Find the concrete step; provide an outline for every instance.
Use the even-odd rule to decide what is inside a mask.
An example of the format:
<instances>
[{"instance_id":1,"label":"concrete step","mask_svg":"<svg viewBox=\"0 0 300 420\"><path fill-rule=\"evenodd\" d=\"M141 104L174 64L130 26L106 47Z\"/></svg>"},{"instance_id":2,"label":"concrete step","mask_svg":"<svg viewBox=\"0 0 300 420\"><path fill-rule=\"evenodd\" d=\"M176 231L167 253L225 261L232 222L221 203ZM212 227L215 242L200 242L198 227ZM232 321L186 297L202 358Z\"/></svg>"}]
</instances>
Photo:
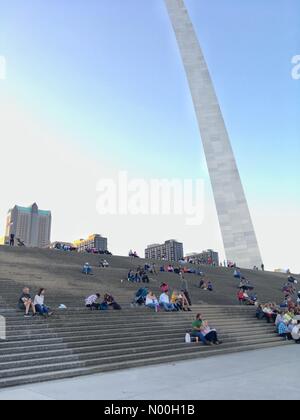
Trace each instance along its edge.
<instances>
[{"instance_id":1,"label":"concrete step","mask_svg":"<svg viewBox=\"0 0 300 420\"><path fill-rule=\"evenodd\" d=\"M103 336L103 338L116 335L120 337L130 334L133 337L140 334L146 335L150 334L151 336L156 335L161 335L170 331L176 330L187 331L191 329L190 324L178 322L174 324L155 324L144 326L140 326L132 325L120 328L116 324L112 327L108 328L105 326L96 326L93 328L69 330L60 331L51 329L50 331L43 330L43 332L36 332L32 330L24 330L22 334L16 335L8 334L7 339L10 341L23 341L25 338L31 340L42 340L56 338L62 338L67 341L70 338L81 336L81 338L90 336L97 332ZM227 323L229 324L218 325L218 330L224 329L228 329L232 331L245 331L249 326L245 326L245 323L237 324ZM264 325L258 326L253 325L255 331L264 330Z\"/></svg>"},{"instance_id":2,"label":"concrete step","mask_svg":"<svg viewBox=\"0 0 300 420\"><path fill-rule=\"evenodd\" d=\"M34 363L30 366L28 366L28 362L15 363L15 365L8 363L2 365L1 376L3 378L14 376L18 373L22 375L28 373L33 374L42 372L46 372L50 370L61 370L67 368L65 367L72 368L83 364L83 360L73 356L66 356L59 358L46 359L45 364L42 364L42 358L40 364ZM176 354L179 355L180 350L176 347L164 349L150 349L146 348L139 351L133 347L128 348L126 352L118 351L119 352L110 351L94 354L94 358L84 358L84 362L85 366L91 366L95 364L123 362L127 361L129 356L141 357L145 359L149 357L172 355ZM182 345L185 354L190 353L209 352L211 348L203 346L191 345L186 346ZM271 343L278 342L278 338L276 336L275 338L265 339L263 341L255 339L248 340L244 342L239 342L237 346ZM226 343L222 345L223 349L233 348L236 342L232 343ZM18 366L23 364L23 368ZM10 366L7 368L4 366Z\"/></svg>"},{"instance_id":3,"label":"concrete step","mask_svg":"<svg viewBox=\"0 0 300 420\"><path fill-rule=\"evenodd\" d=\"M50 364L55 362L55 364L62 364L66 362L85 361L104 358L112 358L137 356L140 354L146 355L150 353L158 352L160 354L170 351L168 343L164 345L160 344L155 345L147 345L143 347L130 346L120 349L108 349L104 350L99 348L94 351L89 350L89 352L78 352L72 354L62 355L61 356L57 355L50 357L47 356L29 360L2 361L2 357L0 360L0 372L9 370L14 369L33 367L34 368L37 364L41 367L46 364ZM251 338L247 337L239 340L238 344L241 345L245 343L247 344L254 343L258 344L275 342L279 341L277 337L259 337ZM187 344L183 342L172 346L172 352L177 351L179 353L182 351L186 351ZM200 344L191 344L189 350L193 348L194 351L207 351L205 347ZM229 340L223 345L223 348L229 348L238 341L235 340Z\"/></svg>"},{"instance_id":4,"label":"concrete step","mask_svg":"<svg viewBox=\"0 0 300 420\"><path fill-rule=\"evenodd\" d=\"M8 378L0 378L0 388L27 384L60 379L78 377L78 376L89 375L110 371L145 366L149 365L176 362L195 358L222 355L230 353L245 351L249 351L277 346L287 345L291 344L283 341L274 343L253 344L242 346L235 346L234 348L226 349L216 348L208 352L197 352L196 354L186 353L178 355L153 357L146 359L140 359L128 360L122 363L112 363L99 366L95 365L91 367L83 367L71 368L69 365L66 369L58 371L54 370L40 373L27 372L24 374L20 374L20 372L16 372L16 376Z\"/></svg>"},{"instance_id":5,"label":"concrete step","mask_svg":"<svg viewBox=\"0 0 300 420\"><path fill-rule=\"evenodd\" d=\"M16 360L16 361L58 356L69 355L80 353L87 353L94 350L95 352L107 350L111 351L120 349L122 350L126 348L134 346L136 348L152 348L158 345L169 347L170 345L175 346L181 344L183 341L183 334L178 334L168 337L164 337L157 339L151 340L151 343L147 340L136 341L132 344L132 340L125 339L106 342L101 339L90 341L72 343L71 349L64 346L59 347L55 346L51 346L45 347L41 345L38 349L36 346L29 348L21 347L13 347L1 352L0 363L2 363ZM228 334L224 333L220 335L221 339L227 342L236 342L248 340L254 337L262 340L266 338L276 337L276 333L270 332L266 334L259 334L254 336L253 334Z\"/></svg>"}]
</instances>

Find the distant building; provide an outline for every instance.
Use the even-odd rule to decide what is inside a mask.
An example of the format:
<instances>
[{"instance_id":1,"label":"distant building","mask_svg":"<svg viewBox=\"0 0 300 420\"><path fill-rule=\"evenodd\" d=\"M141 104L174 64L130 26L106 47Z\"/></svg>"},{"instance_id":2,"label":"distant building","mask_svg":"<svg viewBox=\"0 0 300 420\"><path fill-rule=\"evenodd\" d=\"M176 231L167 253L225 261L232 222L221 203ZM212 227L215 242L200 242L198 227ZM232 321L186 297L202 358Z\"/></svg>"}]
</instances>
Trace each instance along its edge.
<instances>
[{"instance_id":1,"label":"distant building","mask_svg":"<svg viewBox=\"0 0 300 420\"><path fill-rule=\"evenodd\" d=\"M196 253L188 254L185 258L187 261L199 264L205 264L219 266L219 256L218 252L211 250L207 250L200 253Z\"/></svg>"},{"instance_id":2,"label":"distant building","mask_svg":"<svg viewBox=\"0 0 300 420\"><path fill-rule=\"evenodd\" d=\"M162 260L173 261L178 261L184 258L183 248L183 244L175 240L170 240L162 244L157 244L149 245L145 251L145 258L148 259Z\"/></svg>"},{"instance_id":3,"label":"distant building","mask_svg":"<svg viewBox=\"0 0 300 420\"><path fill-rule=\"evenodd\" d=\"M90 235L87 239L82 239L74 241L73 245L78 249L78 252L84 252L88 250L107 251L108 249L108 239L98 234L92 234L94 235Z\"/></svg>"},{"instance_id":4,"label":"distant building","mask_svg":"<svg viewBox=\"0 0 300 420\"><path fill-rule=\"evenodd\" d=\"M16 243L18 239L23 242L28 247L33 247L44 248L49 246L51 233L51 212L39 209L35 202L31 207L22 207L17 205L10 209L7 216L5 234L5 243L9 243L10 234L14 234Z\"/></svg>"}]
</instances>

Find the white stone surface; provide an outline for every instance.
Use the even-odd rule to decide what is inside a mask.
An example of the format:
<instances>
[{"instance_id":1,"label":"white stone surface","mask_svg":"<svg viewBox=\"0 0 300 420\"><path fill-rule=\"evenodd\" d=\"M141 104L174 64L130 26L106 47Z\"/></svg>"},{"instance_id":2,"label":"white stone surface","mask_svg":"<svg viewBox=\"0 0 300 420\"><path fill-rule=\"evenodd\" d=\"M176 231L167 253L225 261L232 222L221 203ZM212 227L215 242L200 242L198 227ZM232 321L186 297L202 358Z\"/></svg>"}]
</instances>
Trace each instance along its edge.
<instances>
[{"instance_id":1,"label":"white stone surface","mask_svg":"<svg viewBox=\"0 0 300 420\"><path fill-rule=\"evenodd\" d=\"M244 191L228 134L207 65L194 29L183 0L164 0L174 29L186 72L196 112L209 171L220 224L227 259L236 263L241 267L246 268L261 267L262 260Z\"/></svg>"}]
</instances>

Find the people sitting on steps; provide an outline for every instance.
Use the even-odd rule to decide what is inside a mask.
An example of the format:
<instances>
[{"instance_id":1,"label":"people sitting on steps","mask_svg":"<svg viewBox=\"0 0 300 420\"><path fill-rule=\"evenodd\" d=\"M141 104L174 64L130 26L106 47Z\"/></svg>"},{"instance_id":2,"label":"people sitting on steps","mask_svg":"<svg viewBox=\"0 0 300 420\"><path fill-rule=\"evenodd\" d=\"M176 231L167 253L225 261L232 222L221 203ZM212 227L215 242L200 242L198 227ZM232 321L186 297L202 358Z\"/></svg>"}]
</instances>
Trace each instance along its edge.
<instances>
[{"instance_id":1,"label":"people sitting on steps","mask_svg":"<svg viewBox=\"0 0 300 420\"><path fill-rule=\"evenodd\" d=\"M134 270L129 270L127 277L127 279L128 281L133 283L134 281L135 283L135 275L133 271Z\"/></svg>"},{"instance_id":2,"label":"people sitting on steps","mask_svg":"<svg viewBox=\"0 0 300 420\"><path fill-rule=\"evenodd\" d=\"M245 290L250 291L254 290L254 288L249 281L245 278L243 278L243 280L242 278L238 287L239 288Z\"/></svg>"},{"instance_id":3,"label":"people sitting on steps","mask_svg":"<svg viewBox=\"0 0 300 420\"><path fill-rule=\"evenodd\" d=\"M142 268L140 265L135 271L131 269L128 273L127 278L128 281L134 283L142 283L140 282L146 283L150 283L150 279L145 268L146 267Z\"/></svg>"},{"instance_id":4,"label":"people sitting on steps","mask_svg":"<svg viewBox=\"0 0 300 420\"><path fill-rule=\"evenodd\" d=\"M288 283L295 284L299 283L298 282L295 277L291 276L289 276L287 280L288 280Z\"/></svg>"},{"instance_id":5,"label":"people sitting on steps","mask_svg":"<svg viewBox=\"0 0 300 420\"><path fill-rule=\"evenodd\" d=\"M170 303L170 299L168 294L167 292L163 292L160 296L159 301L160 306L167 312L171 312L178 311L179 309L179 307L177 305Z\"/></svg>"},{"instance_id":6,"label":"people sitting on steps","mask_svg":"<svg viewBox=\"0 0 300 420\"><path fill-rule=\"evenodd\" d=\"M213 287L212 281L210 280L208 280L204 278L202 278L199 283L199 287L201 290L213 292L214 288Z\"/></svg>"},{"instance_id":7,"label":"people sitting on steps","mask_svg":"<svg viewBox=\"0 0 300 420\"><path fill-rule=\"evenodd\" d=\"M199 313L198 313L195 320L193 321L192 326L192 331L190 335L191 337L196 339L196 343L197 342L201 341L204 345L209 345L210 343L206 340L204 335L201 330L203 322L202 317L203 316Z\"/></svg>"},{"instance_id":8,"label":"people sitting on steps","mask_svg":"<svg viewBox=\"0 0 300 420\"><path fill-rule=\"evenodd\" d=\"M239 268L235 268L233 276L234 276L234 278L238 279L242 279L245 277L243 277Z\"/></svg>"},{"instance_id":9,"label":"people sitting on steps","mask_svg":"<svg viewBox=\"0 0 300 420\"><path fill-rule=\"evenodd\" d=\"M264 316L265 314L265 318L267 321L267 323L275 323L275 321L277 317L278 313L274 307L274 305L270 303L265 305L264 304L263 310Z\"/></svg>"},{"instance_id":10,"label":"people sitting on steps","mask_svg":"<svg viewBox=\"0 0 300 420\"><path fill-rule=\"evenodd\" d=\"M145 283L149 283L150 281L149 277L146 272L143 272L142 275L142 282Z\"/></svg>"},{"instance_id":11,"label":"people sitting on steps","mask_svg":"<svg viewBox=\"0 0 300 420\"><path fill-rule=\"evenodd\" d=\"M295 284L287 282L289 283L285 283L282 288L282 291L285 297L286 298L291 297L296 294L296 289Z\"/></svg>"},{"instance_id":12,"label":"people sitting on steps","mask_svg":"<svg viewBox=\"0 0 300 420\"><path fill-rule=\"evenodd\" d=\"M102 268L108 268L110 266L106 259L100 259L99 263L99 267Z\"/></svg>"},{"instance_id":13,"label":"people sitting on steps","mask_svg":"<svg viewBox=\"0 0 300 420\"><path fill-rule=\"evenodd\" d=\"M240 289L237 294L237 297L240 305L241 305L246 302L246 297L247 299L246 292L242 289Z\"/></svg>"},{"instance_id":14,"label":"people sitting on steps","mask_svg":"<svg viewBox=\"0 0 300 420\"><path fill-rule=\"evenodd\" d=\"M275 303L269 303L265 304L257 304L256 317L259 319L266 319L267 322L275 325L276 331L280 337L290 341L294 340L298 344L300 344L300 307L295 304L289 308L287 307L283 309Z\"/></svg>"},{"instance_id":15,"label":"people sitting on steps","mask_svg":"<svg viewBox=\"0 0 300 420\"><path fill-rule=\"evenodd\" d=\"M46 317L54 315L53 314L53 313L50 309L50 308L45 305L45 289L43 288L41 288L38 293L35 297L34 300L34 304L36 312L42 316Z\"/></svg>"},{"instance_id":16,"label":"people sitting on steps","mask_svg":"<svg viewBox=\"0 0 300 420\"><path fill-rule=\"evenodd\" d=\"M139 257L136 251L130 250L128 255L130 256L128 257L135 258L139 258Z\"/></svg>"},{"instance_id":17,"label":"people sitting on steps","mask_svg":"<svg viewBox=\"0 0 300 420\"><path fill-rule=\"evenodd\" d=\"M297 319L297 323L294 324L291 334L293 339L295 340L296 344L300 344L300 319Z\"/></svg>"},{"instance_id":18,"label":"people sitting on steps","mask_svg":"<svg viewBox=\"0 0 300 420\"><path fill-rule=\"evenodd\" d=\"M279 336L287 340L291 341L292 339L292 335L288 327L288 323L285 321L280 321L277 327L278 333Z\"/></svg>"},{"instance_id":19,"label":"people sitting on steps","mask_svg":"<svg viewBox=\"0 0 300 420\"><path fill-rule=\"evenodd\" d=\"M101 305L101 309L106 309L121 310L121 306L115 301L114 297L110 294L106 293L104 296L104 299Z\"/></svg>"},{"instance_id":20,"label":"people sitting on steps","mask_svg":"<svg viewBox=\"0 0 300 420\"><path fill-rule=\"evenodd\" d=\"M97 293L90 296L85 299L85 303L86 307L92 310L99 310L100 306L100 302L99 300L101 296L100 293Z\"/></svg>"},{"instance_id":21,"label":"people sitting on steps","mask_svg":"<svg viewBox=\"0 0 300 420\"><path fill-rule=\"evenodd\" d=\"M149 292L146 297L145 304L145 306L151 309L153 309L156 311L154 312L159 312L160 308L160 305L156 296L152 291L149 291Z\"/></svg>"},{"instance_id":22,"label":"people sitting on steps","mask_svg":"<svg viewBox=\"0 0 300 420\"><path fill-rule=\"evenodd\" d=\"M177 308L182 311L191 311L190 306L189 308L189 303L186 297L182 292L180 293L176 290L174 290L171 296L171 304L172 304Z\"/></svg>"},{"instance_id":23,"label":"people sitting on steps","mask_svg":"<svg viewBox=\"0 0 300 420\"><path fill-rule=\"evenodd\" d=\"M32 312L32 316L35 316L36 314L36 310L30 293L30 289L28 287L24 287L24 288L21 295L19 299L18 306L20 310L25 311L24 317L28 318L29 316L30 318L30 309Z\"/></svg>"},{"instance_id":24,"label":"people sitting on steps","mask_svg":"<svg viewBox=\"0 0 300 420\"><path fill-rule=\"evenodd\" d=\"M174 272L174 268L170 263L167 268L167 270L169 273L173 273Z\"/></svg>"},{"instance_id":25,"label":"people sitting on steps","mask_svg":"<svg viewBox=\"0 0 300 420\"><path fill-rule=\"evenodd\" d=\"M157 273L156 264L154 263L152 263L150 267L149 272L154 275L155 275L159 274Z\"/></svg>"},{"instance_id":26,"label":"people sitting on steps","mask_svg":"<svg viewBox=\"0 0 300 420\"><path fill-rule=\"evenodd\" d=\"M93 273L92 268L88 262L86 262L83 267L82 272L83 274L88 275L92 275Z\"/></svg>"},{"instance_id":27,"label":"people sitting on steps","mask_svg":"<svg viewBox=\"0 0 300 420\"><path fill-rule=\"evenodd\" d=\"M211 328L209 325L208 321L203 321L200 330L203 335L208 343L211 343L215 345L219 345L223 343L219 340L218 335L216 329Z\"/></svg>"},{"instance_id":28,"label":"people sitting on steps","mask_svg":"<svg viewBox=\"0 0 300 420\"><path fill-rule=\"evenodd\" d=\"M140 287L136 293L135 292L133 303L132 301L132 306L136 306L136 305L140 306L145 305L146 301L146 298L148 294L149 293L148 288L144 287L141 288Z\"/></svg>"}]
</instances>

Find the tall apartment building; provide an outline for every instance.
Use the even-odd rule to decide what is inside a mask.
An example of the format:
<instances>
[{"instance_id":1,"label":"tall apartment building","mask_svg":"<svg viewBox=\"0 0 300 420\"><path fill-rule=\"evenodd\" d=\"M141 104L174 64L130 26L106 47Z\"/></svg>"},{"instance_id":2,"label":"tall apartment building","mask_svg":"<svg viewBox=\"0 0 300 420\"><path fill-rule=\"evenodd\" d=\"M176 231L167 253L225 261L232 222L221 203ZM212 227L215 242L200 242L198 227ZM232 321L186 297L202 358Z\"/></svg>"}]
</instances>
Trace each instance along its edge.
<instances>
[{"instance_id":1,"label":"tall apartment building","mask_svg":"<svg viewBox=\"0 0 300 420\"><path fill-rule=\"evenodd\" d=\"M164 260L171 261L178 261L182 259L184 255L183 248L183 244L175 240L169 240L162 244L157 244L149 245L145 251L145 258L148 259Z\"/></svg>"},{"instance_id":2,"label":"tall apartment building","mask_svg":"<svg viewBox=\"0 0 300 420\"><path fill-rule=\"evenodd\" d=\"M74 241L73 245L78 248L78 252L84 252L88 250L107 251L108 249L108 244L107 246L108 240L104 237L98 234L92 234L94 235L90 235L87 239L82 239Z\"/></svg>"},{"instance_id":3,"label":"tall apartment building","mask_svg":"<svg viewBox=\"0 0 300 420\"><path fill-rule=\"evenodd\" d=\"M10 235L14 234L16 239L20 239L28 247L36 247L41 248L48 247L50 243L51 229L51 222L52 220L50 211L40 210L35 202L32 206L27 207L15 206L9 210L6 221L5 238L5 242L9 241Z\"/></svg>"}]
</instances>

